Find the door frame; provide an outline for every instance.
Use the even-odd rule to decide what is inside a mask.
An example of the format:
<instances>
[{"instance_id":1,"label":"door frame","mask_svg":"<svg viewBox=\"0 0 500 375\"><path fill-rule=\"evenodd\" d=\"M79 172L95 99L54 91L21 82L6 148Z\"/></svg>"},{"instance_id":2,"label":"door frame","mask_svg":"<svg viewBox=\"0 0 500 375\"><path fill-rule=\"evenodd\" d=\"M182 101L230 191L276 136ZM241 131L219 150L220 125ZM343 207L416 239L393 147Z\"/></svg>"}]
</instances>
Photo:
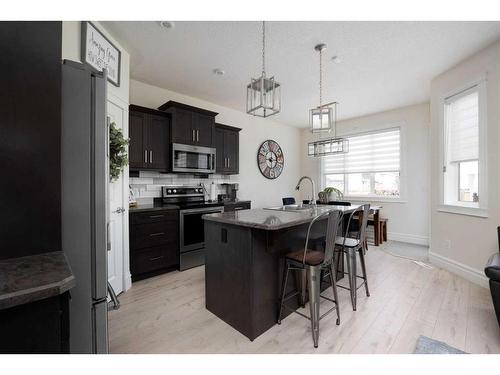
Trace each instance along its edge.
<instances>
[{"instance_id":1,"label":"door frame","mask_svg":"<svg viewBox=\"0 0 500 375\"><path fill-rule=\"evenodd\" d=\"M123 237L122 241L123 245L122 262L122 278L123 292L125 292L131 288L132 282L130 270L129 253L129 200L129 167L128 165L124 167L122 176L123 180L122 187L122 207L126 210L123 214L123 226L122 231ZM123 127L122 131L124 139L128 139L129 108L129 104L108 90L107 100L123 110Z\"/></svg>"}]
</instances>

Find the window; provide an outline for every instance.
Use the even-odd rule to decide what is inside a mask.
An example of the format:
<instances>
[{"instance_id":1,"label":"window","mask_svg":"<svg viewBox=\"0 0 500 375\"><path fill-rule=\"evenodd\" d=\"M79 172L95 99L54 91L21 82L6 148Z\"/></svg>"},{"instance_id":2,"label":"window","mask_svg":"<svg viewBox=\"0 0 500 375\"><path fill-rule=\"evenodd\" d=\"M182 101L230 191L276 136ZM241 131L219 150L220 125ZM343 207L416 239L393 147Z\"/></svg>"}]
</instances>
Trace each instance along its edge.
<instances>
[{"instance_id":1,"label":"window","mask_svg":"<svg viewBox=\"0 0 500 375\"><path fill-rule=\"evenodd\" d=\"M481 108L484 104L484 83L479 83L444 99L442 106L442 127L443 133L442 156L443 165L442 172L442 205L450 207L462 208L466 209L457 213L469 213L469 209L486 209L486 174L484 152L485 145L482 140L484 131L483 126L484 121Z\"/></svg>"},{"instance_id":2,"label":"window","mask_svg":"<svg viewBox=\"0 0 500 375\"><path fill-rule=\"evenodd\" d=\"M349 144L349 152L344 154L330 155L322 158L322 174L324 187L334 187L343 192L346 197L384 197L390 199L400 198L400 128L393 128L370 133L348 136Z\"/></svg>"}]
</instances>

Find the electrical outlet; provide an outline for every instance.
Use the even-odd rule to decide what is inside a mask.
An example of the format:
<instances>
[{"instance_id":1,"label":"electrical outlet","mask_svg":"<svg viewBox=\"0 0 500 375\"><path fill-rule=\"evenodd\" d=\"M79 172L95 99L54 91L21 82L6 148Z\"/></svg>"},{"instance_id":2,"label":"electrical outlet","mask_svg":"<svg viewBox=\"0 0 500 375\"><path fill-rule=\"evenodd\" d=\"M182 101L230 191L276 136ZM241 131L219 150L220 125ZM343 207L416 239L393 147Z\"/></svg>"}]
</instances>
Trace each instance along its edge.
<instances>
[{"instance_id":1,"label":"electrical outlet","mask_svg":"<svg viewBox=\"0 0 500 375\"><path fill-rule=\"evenodd\" d=\"M447 239L443 241L443 245L444 249L448 250L451 249L451 240Z\"/></svg>"}]
</instances>

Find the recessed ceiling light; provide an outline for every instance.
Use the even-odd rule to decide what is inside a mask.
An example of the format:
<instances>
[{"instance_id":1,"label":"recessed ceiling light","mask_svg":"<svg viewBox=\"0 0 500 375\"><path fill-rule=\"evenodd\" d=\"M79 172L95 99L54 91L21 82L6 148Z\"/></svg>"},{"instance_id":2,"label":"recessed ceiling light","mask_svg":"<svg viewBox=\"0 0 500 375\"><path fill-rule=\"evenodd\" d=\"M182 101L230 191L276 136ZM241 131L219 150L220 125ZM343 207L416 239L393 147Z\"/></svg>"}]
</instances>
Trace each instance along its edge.
<instances>
[{"instance_id":1,"label":"recessed ceiling light","mask_svg":"<svg viewBox=\"0 0 500 375\"><path fill-rule=\"evenodd\" d=\"M160 26L167 29L174 29L175 27L175 23L171 21L159 21Z\"/></svg>"},{"instance_id":2,"label":"recessed ceiling light","mask_svg":"<svg viewBox=\"0 0 500 375\"><path fill-rule=\"evenodd\" d=\"M215 68L214 70L213 68L213 73L216 75L224 75L225 73L225 71L219 68Z\"/></svg>"},{"instance_id":3,"label":"recessed ceiling light","mask_svg":"<svg viewBox=\"0 0 500 375\"><path fill-rule=\"evenodd\" d=\"M338 64L342 62L342 60L339 56L335 55L336 56L332 56L331 59L332 62Z\"/></svg>"}]
</instances>

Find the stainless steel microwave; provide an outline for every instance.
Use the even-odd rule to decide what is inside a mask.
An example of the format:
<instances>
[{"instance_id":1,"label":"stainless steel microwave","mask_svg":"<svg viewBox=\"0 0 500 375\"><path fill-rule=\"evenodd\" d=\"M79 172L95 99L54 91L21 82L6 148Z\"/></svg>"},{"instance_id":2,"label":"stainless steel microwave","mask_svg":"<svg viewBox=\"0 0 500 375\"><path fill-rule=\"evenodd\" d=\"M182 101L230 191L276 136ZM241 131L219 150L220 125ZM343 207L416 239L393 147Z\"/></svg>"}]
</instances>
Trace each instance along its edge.
<instances>
[{"instance_id":1,"label":"stainless steel microwave","mask_svg":"<svg viewBox=\"0 0 500 375\"><path fill-rule=\"evenodd\" d=\"M216 148L203 147L174 143L172 145L172 172L198 173L207 174L215 173L216 163Z\"/></svg>"}]
</instances>

